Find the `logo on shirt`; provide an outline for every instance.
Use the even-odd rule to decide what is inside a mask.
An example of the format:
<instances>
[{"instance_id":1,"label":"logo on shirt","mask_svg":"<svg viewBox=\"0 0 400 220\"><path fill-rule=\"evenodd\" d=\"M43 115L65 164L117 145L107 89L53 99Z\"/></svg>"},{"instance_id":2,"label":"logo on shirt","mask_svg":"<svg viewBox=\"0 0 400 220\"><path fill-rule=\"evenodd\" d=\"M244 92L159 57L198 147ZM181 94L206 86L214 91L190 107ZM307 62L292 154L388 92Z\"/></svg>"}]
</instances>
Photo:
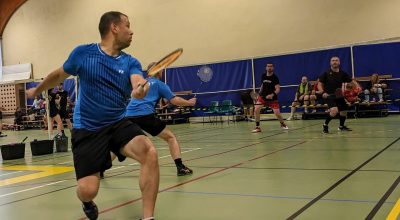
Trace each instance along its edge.
<instances>
[{"instance_id":1,"label":"logo on shirt","mask_svg":"<svg viewBox=\"0 0 400 220\"><path fill-rule=\"evenodd\" d=\"M272 81L270 80L264 80L263 83L272 83Z\"/></svg>"},{"instance_id":2,"label":"logo on shirt","mask_svg":"<svg viewBox=\"0 0 400 220\"><path fill-rule=\"evenodd\" d=\"M124 74L124 70L118 70L118 73L123 74Z\"/></svg>"}]
</instances>

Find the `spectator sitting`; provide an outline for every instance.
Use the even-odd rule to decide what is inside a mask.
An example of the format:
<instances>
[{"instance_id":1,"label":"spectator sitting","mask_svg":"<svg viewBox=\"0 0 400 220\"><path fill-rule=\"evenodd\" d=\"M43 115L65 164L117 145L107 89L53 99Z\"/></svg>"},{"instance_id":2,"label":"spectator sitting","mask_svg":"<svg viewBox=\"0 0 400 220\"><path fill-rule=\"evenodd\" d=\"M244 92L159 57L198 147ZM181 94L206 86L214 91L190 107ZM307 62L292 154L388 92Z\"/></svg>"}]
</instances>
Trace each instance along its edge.
<instances>
[{"instance_id":1,"label":"spectator sitting","mask_svg":"<svg viewBox=\"0 0 400 220\"><path fill-rule=\"evenodd\" d=\"M348 104L352 104L361 100L359 99L358 95L361 93L362 89L359 84L355 81L353 80L352 82L348 83L346 83L345 88L343 92L343 96L344 96L346 101Z\"/></svg>"},{"instance_id":2,"label":"spectator sitting","mask_svg":"<svg viewBox=\"0 0 400 220\"><path fill-rule=\"evenodd\" d=\"M295 98L292 104L291 111L291 113L288 119L286 120L293 120L294 114L296 110L296 106L299 105L303 105L303 103L306 107L304 109L307 114L308 112L308 111L307 107L309 103L310 99L310 96L312 88L310 82L309 84L308 80L306 76L303 76L301 80L301 84L298 87L297 91L295 95ZM312 101L311 99L311 104L315 106L315 102L316 98L314 95Z\"/></svg>"},{"instance_id":3,"label":"spectator sitting","mask_svg":"<svg viewBox=\"0 0 400 220\"><path fill-rule=\"evenodd\" d=\"M365 90L364 89L365 100L363 101L368 102L370 101L370 94L377 94L379 99L379 102L383 102L383 95L384 89L388 88L387 87L387 84L379 79L379 75L377 74L372 74L371 79L368 83Z\"/></svg>"}]
</instances>

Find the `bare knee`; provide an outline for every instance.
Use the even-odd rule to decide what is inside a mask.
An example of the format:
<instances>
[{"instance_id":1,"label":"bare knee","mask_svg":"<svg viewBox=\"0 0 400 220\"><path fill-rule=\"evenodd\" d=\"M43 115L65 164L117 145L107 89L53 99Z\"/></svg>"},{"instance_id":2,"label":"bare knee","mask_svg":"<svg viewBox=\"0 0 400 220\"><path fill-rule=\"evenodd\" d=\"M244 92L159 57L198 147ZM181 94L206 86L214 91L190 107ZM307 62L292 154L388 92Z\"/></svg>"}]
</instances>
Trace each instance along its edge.
<instances>
[{"instance_id":1,"label":"bare knee","mask_svg":"<svg viewBox=\"0 0 400 220\"><path fill-rule=\"evenodd\" d=\"M330 115L333 117L337 115L338 111L338 109L336 108L331 108L330 111Z\"/></svg>"},{"instance_id":2,"label":"bare knee","mask_svg":"<svg viewBox=\"0 0 400 220\"><path fill-rule=\"evenodd\" d=\"M122 153L128 157L132 158L138 161L138 162L142 164L153 161L157 162L157 152L153 144L148 137L147 137L143 135L138 135L140 136L137 136L133 139L123 148Z\"/></svg>"},{"instance_id":3,"label":"bare knee","mask_svg":"<svg viewBox=\"0 0 400 220\"><path fill-rule=\"evenodd\" d=\"M96 197L98 192L98 187L100 187L96 184L94 184L80 183L78 181L78 184L77 191L80 199L84 201L89 201Z\"/></svg>"}]
</instances>

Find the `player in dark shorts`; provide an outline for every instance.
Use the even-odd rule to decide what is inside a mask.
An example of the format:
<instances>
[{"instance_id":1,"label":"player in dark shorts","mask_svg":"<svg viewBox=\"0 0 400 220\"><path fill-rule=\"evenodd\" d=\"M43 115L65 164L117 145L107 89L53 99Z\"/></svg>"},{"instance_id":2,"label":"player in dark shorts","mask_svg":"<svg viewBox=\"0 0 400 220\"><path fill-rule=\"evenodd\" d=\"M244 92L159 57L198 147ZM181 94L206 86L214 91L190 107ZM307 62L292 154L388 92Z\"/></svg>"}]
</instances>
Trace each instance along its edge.
<instances>
[{"instance_id":1,"label":"player in dark shorts","mask_svg":"<svg viewBox=\"0 0 400 220\"><path fill-rule=\"evenodd\" d=\"M38 87L27 91L28 97L33 97L42 91L50 88L62 82L71 75L78 76L79 84L79 93L74 112L74 126L71 137L75 171L77 179L77 196L83 203L82 207L87 217L92 220L98 218L98 210L96 205L93 201L98 192L100 183L99 173L112 167L110 152L116 154L121 162L127 157L137 160L141 166L139 183L142 194L143 219L153 219L155 206L159 185L159 169L157 152L149 138L145 135L138 125L134 124L125 118L126 106L130 97L141 98L145 97L149 87L142 75L141 65L138 60L122 51L131 44L133 33L130 28L130 24L127 16L119 12L112 11L102 15L99 24L99 30L102 42L78 46L71 53L63 66L50 73Z\"/></svg>"},{"instance_id":2,"label":"player in dark shorts","mask_svg":"<svg viewBox=\"0 0 400 220\"><path fill-rule=\"evenodd\" d=\"M161 81L162 77L162 70L153 77L146 78L150 85L149 91L145 98L141 99L131 99L131 100L127 108L126 117L134 123L138 124L142 129L153 136L156 136L168 143L169 149L177 169L177 175L180 176L188 175L194 173L191 169L184 165L181 158L181 150L178 142L171 130L166 127L166 123L160 120L155 114L155 109L156 105L161 98L168 100L172 104L178 106L194 106L196 102L196 98L186 100L173 94L168 85ZM156 63L151 63L148 68L149 69Z\"/></svg>"},{"instance_id":3,"label":"player in dark shorts","mask_svg":"<svg viewBox=\"0 0 400 220\"><path fill-rule=\"evenodd\" d=\"M340 69L340 59L337 57L332 57L330 61L331 69L324 73L319 77L318 90L323 92L322 96L325 100L329 108L329 113L323 126L323 133L329 133L329 129L328 125L331 120L339 113L340 125L338 128L339 131L350 131L352 130L344 125L347 115L348 106L343 96L336 96L337 90L341 90L344 84L352 81L349 75Z\"/></svg>"},{"instance_id":4,"label":"player in dark shorts","mask_svg":"<svg viewBox=\"0 0 400 220\"><path fill-rule=\"evenodd\" d=\"M72 126L67 107L68 105L68 99L69 95L68 92L63 89L63 83L60 83L58 86L57 94L59 95L60 99L60 106L59 113L61 120L65 120L66 123L69 130L72 131ZM64 130L65 129L62 129L62 132L65 136Z\"/></svg>"},{"instance_id":5,"label":"player in dark shorts","mask_svg":"<svg viewBox=\"0 0 400 220\"><path fill-rule=\"evenodd\" d=\"M274 72L274 67L272 63L266 63L266 73L262 75L262 84L259 93L255 108L256 126L254 130L251 131L254 133L261 132L260 123L260 113L262 106L267 106L271 108L276 116L280 123L281 128L287 130L288 128L284 122L280 112L280 108L278 100L278 96L277 96L280 91L279 79Z\"/></svg>"},{"instance_id":6,"label":"player in dark shorts","mask_svg":"<svg viewBox=\"0 0 400 220\"><path fill-rule=\"evenodd\" d=\"M57 124L57 136L56 134L54 138L61 137L63 133L63 126L62 121L59 114L60 104L60 96L56 93L53 92L53 89L49 89L48 91L49 109L51 126L50 124L50 132L52 132L54 125L53 125L55 121Z\"/></svg>"}]
</instances>

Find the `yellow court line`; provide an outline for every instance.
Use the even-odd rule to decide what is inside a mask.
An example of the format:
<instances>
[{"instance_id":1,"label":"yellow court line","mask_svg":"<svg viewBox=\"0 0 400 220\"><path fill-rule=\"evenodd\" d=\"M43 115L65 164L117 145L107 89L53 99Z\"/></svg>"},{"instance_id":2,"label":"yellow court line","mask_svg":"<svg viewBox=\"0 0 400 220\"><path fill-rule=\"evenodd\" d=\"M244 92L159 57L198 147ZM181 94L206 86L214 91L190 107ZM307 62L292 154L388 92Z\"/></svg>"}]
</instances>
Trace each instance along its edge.
<instances>
[{"instance_id":1,"label":"yellow court line","mask_svg":"<svg viewBox=\"0 0 400 220\"><path fill-rule=\"evenodd\" d=\"M400 199L398 200L397 201L395 205L387 217L386 220L397 220L398 215L399 217L400 211Z\"/></svg>"},{"instance_id":2,"label":"yellow court line","mask_svg":"<svg viewBox=\"0 0 400 220\"><path fill-rule=\"evenodd\" d=\"M3 186L14 184L27 181L45 177L59 174L73 171L74 169L73 167L59 166L51 166L53 167L47 166L11 166L7 167L0 167L0 170L4 170L33 171L39 171L41 172L20 176L16 177L2 180L0 180L0 187Z\"/></svg>"}]
</instances>

